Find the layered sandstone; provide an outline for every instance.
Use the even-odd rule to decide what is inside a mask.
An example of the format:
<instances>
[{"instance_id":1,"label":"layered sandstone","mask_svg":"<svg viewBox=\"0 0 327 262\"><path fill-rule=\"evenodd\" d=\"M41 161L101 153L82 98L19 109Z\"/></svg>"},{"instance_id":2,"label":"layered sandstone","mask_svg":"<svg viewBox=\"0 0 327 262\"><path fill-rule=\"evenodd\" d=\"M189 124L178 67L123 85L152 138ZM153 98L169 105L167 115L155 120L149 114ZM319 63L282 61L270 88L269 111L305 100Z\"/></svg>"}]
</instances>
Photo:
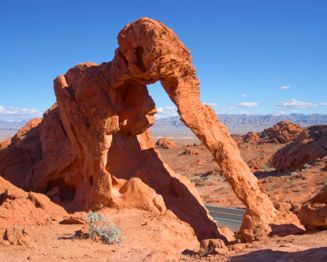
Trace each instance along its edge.
<instances>
[{"instance_id":1,"label":"layered sandstone","mask_svg":"<svg viewBox=\"0 0 327 262\"><path fill-rule=\"evenodd\" d=\"M118 35L119 46L112 62L99 64L87 63L77 65L55 79L54 84L57 103L45 113L42 121L37 120L18 132L10 144L0 151L0 175L23 188L45 193L54 201L63 205L67 210L77 210L98 209L105 206L134 207L141 208L155 212L170 210L180 219L190 224L199 239L219 237L219 233L214 222L210 219L195 189L188 180L173 172L165 165L156 152L154 142L148 128L154 123L155 105L148 93L146 85L159 81L177 108L181 119L194 133L210 151L236 194L247 209L241 229L241 234L245 240L254 240L270 234L275 224L285 223L290 224L289 220L278 213L247 165L242 159L236 144L223 124L219 122L213 109L201 103L200 98L199 84L189 51L178 38L174 32L159 22L148 18L142 18L126 26Z\"/></svg>"}]
</instances>

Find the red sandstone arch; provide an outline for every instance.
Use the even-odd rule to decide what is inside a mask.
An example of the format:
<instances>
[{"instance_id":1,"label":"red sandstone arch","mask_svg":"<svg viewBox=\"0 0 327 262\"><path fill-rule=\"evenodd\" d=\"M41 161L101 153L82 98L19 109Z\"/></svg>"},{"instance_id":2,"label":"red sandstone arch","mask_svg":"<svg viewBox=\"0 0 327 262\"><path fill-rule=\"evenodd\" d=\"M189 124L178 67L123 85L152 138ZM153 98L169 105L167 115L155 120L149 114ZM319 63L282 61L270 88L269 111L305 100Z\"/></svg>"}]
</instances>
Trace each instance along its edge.
<instances>
[{"instance_id":1,"label":"red sandstone arch","mask_svg":"<svg viewBox=\"0 0 327 262\"><path fill-rule=\"evenodd\" d=\"M46 193L53 200L59 202L69 210L97 209L104 206L136 207L158 212L169 210L192 226L199 239L218 237L219 233L214 222L210 219L195 189L189 181L171 171L162 161L155 150L153 140L148 129L154 122L155 106L147 91L146 85L159 81L177 107L181 119L206 146L222 169L226 178L239 198L247 208L246 214L240 231L246 240L252 240L269 234L278 214L269 198L262 190L256 178L242 159L239 151L224 125L219 122L214 111L200 101L199 82L192 64L189 50L183 45L174 32L159 22L148 18L142 18L125 27L118 35L119 47L112 62L99 65L91 63L79 64L54 80L57 103L45 115L41 123L32 124L26 127L26 135L14 138L12 144L0 152L0 160L6 165L0 165L0 174L23 188ZM9 159L18 152L22 155L15 162Z\"/></svg>"}]
</instances>

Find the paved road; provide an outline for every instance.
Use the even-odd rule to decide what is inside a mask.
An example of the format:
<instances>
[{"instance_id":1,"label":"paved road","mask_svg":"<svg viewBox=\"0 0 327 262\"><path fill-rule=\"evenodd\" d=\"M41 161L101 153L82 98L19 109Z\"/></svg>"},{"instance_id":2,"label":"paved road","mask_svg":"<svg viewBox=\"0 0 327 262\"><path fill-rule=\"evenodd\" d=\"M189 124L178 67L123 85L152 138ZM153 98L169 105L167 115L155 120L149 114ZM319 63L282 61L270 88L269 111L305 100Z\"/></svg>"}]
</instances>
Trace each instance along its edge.
<instances>
[{"instance_id":1,"label":"paved road","mask_svg":"<svg viewBox=\"0 0 327 262\"><path fill-rule=\"evenodd\" d=\"M220 226L225 226L229 228L233 231L238 231L240 226L242 222L245 211L245 209L219 207L210 205L206 205L207 209L208 209L210 214L216 221L219 227Z\"/></svg>"}]
</instances>

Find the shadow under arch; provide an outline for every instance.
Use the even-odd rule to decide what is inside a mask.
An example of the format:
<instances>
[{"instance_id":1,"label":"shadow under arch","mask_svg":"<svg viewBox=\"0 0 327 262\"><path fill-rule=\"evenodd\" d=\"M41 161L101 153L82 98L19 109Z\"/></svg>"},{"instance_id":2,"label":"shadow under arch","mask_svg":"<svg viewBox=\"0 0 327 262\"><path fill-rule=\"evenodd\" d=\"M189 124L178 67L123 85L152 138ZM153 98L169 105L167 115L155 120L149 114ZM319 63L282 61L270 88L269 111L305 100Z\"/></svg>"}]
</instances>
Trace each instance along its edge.
<instances>
[{"instance_id":1,"label":"shadow under arch","mask_svg":"<svg viewBox=\"0 0 327 262\"><path fill-rule=\"evenodd\" d=\"M131 136L119 133L114 135L111 146L108 153L108 161L107 168L109 173L116 178L127 180L137 177L163 197L166 207L174 213L178 218L187 223L192 227L196 235L199 240L207 238L220 238L226 241L226 239L218 232L216 223L208 217L208 213L204 206L200 202L196 192L192 192L185 182L185 178L173 173L160 158L156 150L152 147L145 149L140 148L140 140L147 139L148 134L141 134L139 138L135 136ZM123 166L121 161L124 161Z\"/></svg>"}]
</instances>

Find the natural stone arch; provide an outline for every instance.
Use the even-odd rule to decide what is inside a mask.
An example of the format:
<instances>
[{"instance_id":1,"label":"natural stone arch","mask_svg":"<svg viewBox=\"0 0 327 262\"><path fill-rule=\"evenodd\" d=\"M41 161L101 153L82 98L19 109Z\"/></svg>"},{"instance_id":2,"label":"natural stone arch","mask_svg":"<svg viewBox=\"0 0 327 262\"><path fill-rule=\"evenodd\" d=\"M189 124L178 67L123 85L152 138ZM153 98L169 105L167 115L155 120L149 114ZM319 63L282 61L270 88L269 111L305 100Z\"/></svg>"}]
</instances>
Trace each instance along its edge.
<instances>
[{"instance_id":1,"label":"natural stone arch","mask_svg":"<svg viewBox=\"0 0 327 262\"><path fill-rule=\"evenodd\" d=\"M247 208L246 214L242 227L243 235L254 236L253 230L259 226L263 234L267 234L270 230L268 224L272 223L276 212L271 201L259 185L258 181L241 157L236 144L229 134L225 126L219 122L215 113L210 107L201 103L200 99L199 82L192 64L190 52L179 40L174 32L159 22L144 18L126 26L120 33L118 37L119 48L115 59L122 57L130 75L147 83L151 83L156 80L161 81L162 85L177 108L181 119L207 147L223 171L224 175L238 197Z\"/></svg>"},{"instance_id":2,"label":"natural stone arch","mask_svg":"<svg viewBox=\"0 0 327 262\"><path fill-rule=\"evenodd\" d=\"M154 148L154 142L148 129L154 122L155 105L148 93L146 85L159 81L177 107L181 119L207 147L223 171L224 175L236 194L247 208L246 214L240 231L246 240L252 240L270 234L272 224L276 223L277 213L268 197L261 188L257 180L243 160L237 147L223 124L219 122L213 110L200 102L199 82L192 64L189 50L183 45L174 32L159 22L148 18L143 18L126 26L118 35L119 47L112 62L100 64L86 63L75 66L64 75L57 77L54 82L57 104L46 112L41 123L27 125L24 139L14 138L12 144L0 152L0 160L6 163L12 154L28 151L32 157L22 156L24 165L19 164L20 158L17 162L0 166L0 175L27 189L46 193L53 200L59 202L69 210L79 210L96 209L106 206L135 207L158 212L170 210L178 217L191 225L199 239L219 237L215 223L210 219L193 185L186 179L170 170L163 162ZM31 138L35 140L33 147L29 145Z\"/></svg>"}]
</instances>

